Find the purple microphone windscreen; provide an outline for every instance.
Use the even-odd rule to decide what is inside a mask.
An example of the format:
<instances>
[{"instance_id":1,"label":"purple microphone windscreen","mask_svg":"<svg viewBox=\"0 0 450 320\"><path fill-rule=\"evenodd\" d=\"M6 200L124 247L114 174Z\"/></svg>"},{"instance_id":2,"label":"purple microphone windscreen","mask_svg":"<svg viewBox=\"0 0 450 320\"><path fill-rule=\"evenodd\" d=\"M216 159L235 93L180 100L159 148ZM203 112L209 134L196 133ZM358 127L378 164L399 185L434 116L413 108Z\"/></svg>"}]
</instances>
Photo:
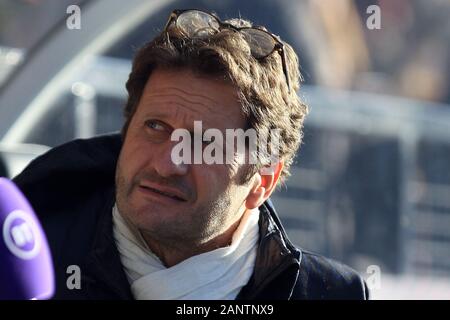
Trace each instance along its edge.
<instances>
[{"instance_id":1,"label":"purple microphone windscreen","mask_svg":"<svg viewBox=\"0 0 450 320\"><path fill-rule=\"evenodd\" d=\"M43 230L32 208L25 197L12 181L0 177L0 230L1 234L0 243L0 300L11 299L23 300L38 299L50 299L54 293L54 273L50 250Z\"/></svg>"}]
</instances>

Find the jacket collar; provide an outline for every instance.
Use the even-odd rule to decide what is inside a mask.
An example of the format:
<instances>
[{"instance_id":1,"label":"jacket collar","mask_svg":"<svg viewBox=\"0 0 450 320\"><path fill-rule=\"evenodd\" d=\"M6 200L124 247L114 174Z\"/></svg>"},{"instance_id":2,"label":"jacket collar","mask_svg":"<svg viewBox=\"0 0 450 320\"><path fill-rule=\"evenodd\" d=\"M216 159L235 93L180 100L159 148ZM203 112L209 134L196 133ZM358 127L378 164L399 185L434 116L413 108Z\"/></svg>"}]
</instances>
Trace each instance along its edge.
<instances>
[{"instance_id":1,"label":"jacket collar","mask_svg":"<svg viewBox=\"0 0 450 320\"><path fill-rule=\"evenodd\" d=\"M241 300L256 299L275 299L288 300L291 296L298 277L302 253L289 240L283 227L272 203L269 198L260 208L261 215L259 222L260 236L254 272L249 282L241 291L237 298Z\"/></svg>"}]
</instances>

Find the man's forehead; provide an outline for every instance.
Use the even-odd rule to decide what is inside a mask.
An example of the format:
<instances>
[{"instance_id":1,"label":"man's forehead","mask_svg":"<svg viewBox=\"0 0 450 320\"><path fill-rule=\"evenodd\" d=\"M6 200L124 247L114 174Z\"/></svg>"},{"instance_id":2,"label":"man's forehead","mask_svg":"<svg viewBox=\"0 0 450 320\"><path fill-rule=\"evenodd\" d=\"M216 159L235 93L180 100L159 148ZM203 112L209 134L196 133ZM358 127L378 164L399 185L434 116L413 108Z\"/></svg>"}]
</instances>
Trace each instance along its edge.
<instances>
[{"instance_id":1,"label":"man's forehead","mask_svg":"<svg viewBox=\"0 0 450 320\"><path fill-rule=\"evenodd\" d=\"M211 102L209 103L230 102L236 102L239 100L236 88L228 82L220 77L216 77L195 73L189 69L184 68L180 69L162 69L158 68L153 71L146 84L144 91L154 94L161 93L167 93L174 90L178 90L181 95L186 94L193 100L203 100Z\"/></svg>"},{"instance_id":2,"label":"man's forehead","mask_svg":"<svg viewBox=\"0 0 450 320\"><path fill-rule=\"evenodd\" d=\"M207 94L197 94L194 92L188 92L176 86L166 86L162 88L154 87L144 92L143 96L147 105L157 104L161 104L177 106L184 108L186 112L190 111L194 113L217 112L225 111L228 109L223 101L218 101Z\"/></svg>"},{"instance_id":3,"label":"man's forehead","mask_svg":"<svg viewBox=\"0 0 450 320\"><path fill-rule=\"evenodd\" d=\"M168 70L157 70L152 75L147 83L141 98L142 111L162 118L176 118L188 122L199 120L210 123L213 128L218 126L213 123L225 125L227 123L232 125L232 127L241 126L244 120L240 103L238 97L237 92L234 87L223 81L217 81L212 78L200 77L187 70L176 71Z\"/></svg>"}]
</instances>

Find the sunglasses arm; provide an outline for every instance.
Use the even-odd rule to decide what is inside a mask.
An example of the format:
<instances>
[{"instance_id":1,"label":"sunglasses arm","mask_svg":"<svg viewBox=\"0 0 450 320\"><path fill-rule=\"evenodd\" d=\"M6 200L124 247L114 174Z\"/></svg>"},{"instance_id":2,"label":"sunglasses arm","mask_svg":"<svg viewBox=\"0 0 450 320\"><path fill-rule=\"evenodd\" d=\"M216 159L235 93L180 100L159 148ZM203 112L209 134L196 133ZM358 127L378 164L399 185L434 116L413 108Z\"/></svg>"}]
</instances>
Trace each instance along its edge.
<instances>
[{"instance_id":1,"label":"sunglasses arm","mask_svg":"<svg viewBox=\"0 0 450 320\"><path fill-rule=\"evenodd\" d=\"M174 12L172 12L169 17L164 28L164 30L168 30L167 29L174 20L175 19L177 18L177 14Z\"/></svg>"},{"instance_id":2,"label":"sunglasses arm","mask_svg":"<svg viewBox=\"0 0 450 320\"><path fill-rule=\"evenodd\" d=\"M281 48L279 51L280 54L282 59L282 65L284 76L285 74L286 81L288 88L288 92L290 93L291 91L290 82L287 67L287 63L286 54L284 48L285 47L281 47Z\"/></svg>"}]
</instances>

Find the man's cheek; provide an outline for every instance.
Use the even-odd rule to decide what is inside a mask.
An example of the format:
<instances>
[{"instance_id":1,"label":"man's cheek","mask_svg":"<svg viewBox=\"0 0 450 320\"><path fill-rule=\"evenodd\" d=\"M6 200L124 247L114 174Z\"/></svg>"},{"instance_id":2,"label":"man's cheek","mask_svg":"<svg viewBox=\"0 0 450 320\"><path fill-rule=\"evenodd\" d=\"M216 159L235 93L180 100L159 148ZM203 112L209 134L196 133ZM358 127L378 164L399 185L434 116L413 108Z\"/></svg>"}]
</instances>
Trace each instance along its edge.
<instances>
[{"instance_id":1,"label":"man's cheek","mask_svg":"<svg viewBox=\"0 0 450 320\"><path fill-rule=\"evenodd\" d=\"M122 161L122 169L124 174L126 178L130 181L134 179L139 175L140 169L142 167L141 162L143 162L140 155L139 155L138 151L132 151L130 150L129 152L125 153L123 158Z\"/></svg>"}]
</instances>

